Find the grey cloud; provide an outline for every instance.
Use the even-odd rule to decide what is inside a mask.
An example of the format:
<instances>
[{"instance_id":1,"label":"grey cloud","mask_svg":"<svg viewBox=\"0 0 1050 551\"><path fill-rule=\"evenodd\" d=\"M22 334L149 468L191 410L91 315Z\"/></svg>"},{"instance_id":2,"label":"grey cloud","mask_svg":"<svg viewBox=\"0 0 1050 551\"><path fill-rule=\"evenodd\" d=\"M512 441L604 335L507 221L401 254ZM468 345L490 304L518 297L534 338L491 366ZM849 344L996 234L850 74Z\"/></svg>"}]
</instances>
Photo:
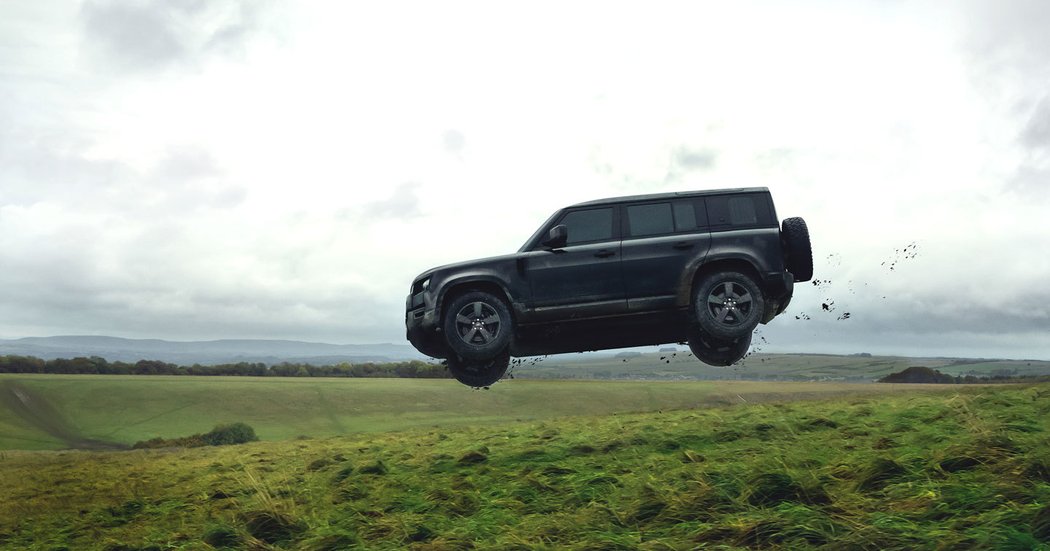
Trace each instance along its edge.
<instances>
[{"instance_id":1,"label":"grey cloud","mask_svg":"<svg viewBox=\"0 0 1050 551\"><path fill-rule=\"evenodd\" d=\"M180 38L176 20L172 16L171 10L138 3L114 2L87 2L82 9L84 30L90 43L112 63L120 69L141 70L167 66L183 58L187 53L187 47Z\"/></svg>"},{"instance_id":2,"label":"grey cloud","mask_svg":"<svg viewBox=\"0 0 1050 551\"><path fill-rule=\"evenodd\" d=\"M968 2L960 12L967 27L963 47L968 57L975 87L1006 116L1016 117L1018 145L1025 155L1007 188L1030 199L1043 200L1050 198L1050 186L1046 177L1050 174L1050 95L1046 95L1046 83L1050 75L1050 3L1034 0L1024 0L1009 3Z\"/></svg>"},{"instance_id":3,"label":"grey cloud","mask_svg":"<svg viewBox=\"0 0 1050 551\"><path fill-rule=\"evenodd\" d=\"M81 10L82 36L86 47L99 65L120 72L153 72L181 66L192 67L199 65L209 55L241 55L245 45L259 30L267 27L266 16L273 2L238 1L224 3L191 1L152 3L129 0L91 0L83 5Z\"/></svg>"},{"instance_id":4,"label":"grey cloud","mask_svg":"<svg viewBox=\"0 0 1050 551\"><path fill-rule=\"evenodd\" d=\"M760 330L770 351L849 353L865 352L930 356L990 356L1016 358L1050 354L1050 344L1043 338L1050 327L1050 293L1042 292L1021 300L1010 298L1008 307L977 303L973 299L948 292L927 293L919 300L890 295L884 300L881 296L851 297L843 293L831 293L829 297L837 302L832 312L823 311L820 303L824 298L800 288L796 293L788 312ZM847 310L851 315L846 321L838 318ZM801 321L794 317L805 313Z\"/></svg>"},{"instance_id":5,"label":"grey cloud","mask_svg":"<svg viewBox=\"0 0 1050 551\"><path fill-rule=\"evenodd\" d=\"M92 203L105 196L112 182L133 177L134 170L124 164L114 160L90 158L86 153L87 146L73 138L48 134L23 132L19 139L10 139L9 146L0 151L0 177L5 183L0 189L0 204L31 204L46 198L61 198L62 202L77 203Z\"/></svg>"},{"instance_id":6,"label":"grey cloud","mask_svg":"<svg viewBox=\"0 0 1050 551\"><path fill-rule=\"evenodd\" d=\"M390 197L385 199L368 203L361 209L362 215L366 218L409 218L421 215L420 201L416 191L421 185L417 182L405 182L396 187Z\"/></svg>"},{"instance_id":7,"label":"grey cloud","mask_svg":"<svg viewBox=\"0 0 1050 551\"><path fill-rule=\"evenodd\" d=\"M157 175L166 178L178 180L192 180L219 175L221 172L214 157L206 150L196 147L184 147L170 149L168 154L158 165L156 169Z\"/></svg>"},{"instance_id":8,"label":"grey cloud","mask_svg":"<svg viewBox=\"0 0 1050 551\"><path fill-rule=\"evenodd\" d=\"M169 150L168 154L154 169L151 174L152 179L158 183L168 197L166 204L184 205L188 208L229 208L239 205L248 195L244 188L229 185L222 182L223 170L209 151L198 147L176 147Z\"/></svg>"},{"instance_id":9,"label":"grey cloud","mask_svg":"<svg viewBox=\"0 0 1050 551\"><path fill-rule=\"evenodd\" d=\"M116 159L94 159L88 153L88 145L73 139L40 134L27 136L20 141L11 140L12 147L0 151L0 177L6 183L0 189L0 205L28 205L43 201L66 205L75 205L79 212L103 211L116 208L125 212L139 212L148 217L199 208L229 208L241 203L246 197L245 189L222 183L223 171L209 151L196 147L174 147L154 166L144 172ZM159 212L148 212L153 204ZM154 197L152 201L145 200L147 195Z\"/></svg>"},{"instance_id":10,"label":"grey cloud","mask_svg":"<svg viewBox=\"0 0 1050 551\"><path fill-rule=\"evenodd\" d=\"M1026 154L1009 183L1008 189L1019 193L1028 198L1050 198L1050 95L1044 97L1036 105L1019 135L1018 141L1026 149Z\"/></svg>"},{"instance_id":11,"label":"grey cloud","mask_svg":"<svg viewBox=\"0 0 1050 551\"><path fill-rule=\"evenodd\" d=\"M1009 189L1018 193L1025 198L1031 199L1050 198L1050 163L1045 163L1044 166L1037 166L1032 163L1020 165L1009 184Z\"/></svg>"},{"instance_id":12,"label":"grey cloud","mask_svg":"<svg viewBox=\"0 0 1050 551\"><path fill-rule=\"evenodd\" d=\"M693 149L686 146L681 146L674 152L673 157L676 166L686 170L704 170L713 168L717 159L717 153L710 149Z\"/></svg>"},{"instance_id":13,"label":"grey cloud","mask_svg":"<svg viewBox=\"0 0 1050 551\"><path fill-rule=\"evenodd\" d=\"M671 150L669 163L663 179L667 183L675 182L682 179L685 173L700 170L709 170L715 167L718 155L716 151L708 148L695 148L684 144Z\"/></svg>"},{"instance_id":14,"label":"grey cloud","mask_svg":"<svg viewBox=\"0 0 1050 551\"><path fill-rule=\"evenodd\" d=\"M25 335L37 328L45 334L74 333L98 333L137 337L202 338L235 337L258 338L289 338L343 342L350 338L371 341L392 340L392 329L401 322L400 296L387 301L349 283L337 283L308 291L300 278L282 277L272 265L260 264L250 273L238 274L227 271L215 278L218 267L210 259L238 252L205 249L203 244L188 244L182 234L189 222L162 221L148 225L139 220L109 228L89 222L65 226L31 238L23 235L18 248L0 247L0 287L7 290L0 298L0 335ZM257 270L267 271L267 277L260 277Z\"/></svg>"},{"instance_id":15,"label":"grey cloud","mask_svg":"<svg viewBox=\"0 0 1050 551\"><path fill-rule=\"evenodd\" d=\"M1022 131L1020 136L1021 142L1029 148L1050 152L1050 96L1044 96L1033 111L1026 125Z\"/></svg>"},{"instance_id":16,"label":"grey cloud","mask_svg":"<svg viewBox=\"0 0 1050 551\"><path fill-rule=\"evenodd\" d=\"M968 3L968 9L962 11L966 14L969 33L967 44L971 53L987 72L1027 71L1039 68L1045 69L1050 56L1050 33L1045 32L1050 24L1050 3L1039 0L1023 0L1006 3L987 2L976 0Z\"/></svg>"}]
</instances>

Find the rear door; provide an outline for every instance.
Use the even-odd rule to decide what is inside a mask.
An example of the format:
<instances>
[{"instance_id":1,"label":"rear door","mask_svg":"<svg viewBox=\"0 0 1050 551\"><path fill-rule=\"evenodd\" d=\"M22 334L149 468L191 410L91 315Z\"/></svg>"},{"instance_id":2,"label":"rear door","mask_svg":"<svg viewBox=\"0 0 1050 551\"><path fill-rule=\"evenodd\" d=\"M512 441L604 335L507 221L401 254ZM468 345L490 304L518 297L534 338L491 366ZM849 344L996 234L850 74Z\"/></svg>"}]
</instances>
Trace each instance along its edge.
<instances>
[{"instance_id":1,"label":"rear door","mask_svg":"<svg viewBox=\"0 0 1050 551\"><path fill-rule=\"evenodd\" d=\"M707 227L707 212L702 198L685 198L627 205L623 209L622 268L628 311L662 310L673 307L682 285L691 285L688 274L692 273L691 267L701 263L710 246L710 234Z\"/></svg>"}]
</instances>

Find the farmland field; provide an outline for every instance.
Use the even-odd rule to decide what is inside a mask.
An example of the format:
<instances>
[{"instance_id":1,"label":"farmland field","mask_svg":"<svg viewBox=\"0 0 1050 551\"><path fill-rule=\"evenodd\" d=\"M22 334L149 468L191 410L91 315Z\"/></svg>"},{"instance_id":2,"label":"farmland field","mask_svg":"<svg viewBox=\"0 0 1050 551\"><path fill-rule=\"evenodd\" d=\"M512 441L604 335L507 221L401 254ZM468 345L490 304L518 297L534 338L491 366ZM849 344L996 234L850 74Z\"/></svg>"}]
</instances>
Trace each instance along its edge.
<instances>
[{"instance_id":1,"label":"farmland field","mask_svg":"<svg viewBox=\"0 0 1050 551\"><path fill-rule=\"evenodd\" d=\"M983 360L948 358L916 358L892 356L754 353L732 367L726 368L708 366L696 360L685 346L668 346L661 352L626 352L618 354L565 355L544 359L524 359L524 366L516 371L517 376L523 378L637 379L642 380L733 380L870 382L912 366L930 367L952 376L969 375L987 377L996 375L1029 376L1050 375L1050 362L1038 360Z\"/></svg>"},{"instance_id":2,"label":"farmland field","mask_svg":"<svg viewBox=\"0 0 1050 551\"><path fill-rule=\"evenodd\" d=\"M0 461L0 548L21 549L457 549L1050 549L1050 385L955 386L821 385L512 382L483 391L470 391L448 381L340 381L327 402L392 409L391 401L431 400L413 411L460 411L354 434L350 423L341 436L282 439L312 426L306 422L290 430L278 431L276 417L294 411L311 420L325 408L304 408L291 403L317 393L319 381L167 381L125 381L127 394L147 402L160 398L149 384L183 396L185 425L170 421L162 427L167 436L207 430L212 422L203 412L238 412L251 423L273 423L262 436L281 440L210 448L119 451L3 451ZM39 394L85 404L114 392L105 379L17 378L17 383ZM125 409L125 414L79 419L68 402L56 407L89 437L132 435L132 430L113 430L119 417L137 420L131 398L104 404ZM484 401L535 415L518 421ZM215 396L206 407L199 401L202 389ZM345 424L350 418L346 406L335 415ZM156 407L158 412L178 407L174 401Z\"/></svg>"},{"instance_id":3,"label":"farmland field","mask_svg":"<svg viewBox=\"0 0 1050 551\"><path fill-rule=\"evenodd\" d=\"M302 436L323 437L364 432L383 432L418 427L473 426L517 420L531 420L578 415L590 415L684 409L741 402L789 400L821 396L881 393L904 390L898 386L867 385L745 382L720 382L536 381L516 380L497 384L490 390L471 390L451 380L415 379L348 379L79 375L0 375L0 449L59 449L73 447L120 447L151 438L181 436L204 432L221 423L244 422L253 426L262 440L283 440ZM26 403L41 407L46 411L24 411Z\"/></svg>"}]
</instances>

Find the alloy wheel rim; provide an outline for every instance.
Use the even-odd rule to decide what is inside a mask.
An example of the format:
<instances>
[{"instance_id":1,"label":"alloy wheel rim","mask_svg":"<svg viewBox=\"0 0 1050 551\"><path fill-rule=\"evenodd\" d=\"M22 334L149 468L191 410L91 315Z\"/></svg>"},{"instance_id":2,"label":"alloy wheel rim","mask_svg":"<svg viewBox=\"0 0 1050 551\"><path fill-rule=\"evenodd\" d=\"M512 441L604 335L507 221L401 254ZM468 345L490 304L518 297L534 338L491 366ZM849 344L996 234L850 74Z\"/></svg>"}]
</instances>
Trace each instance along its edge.
<instances>
[{"instance_id":1,"label":"alloy wheel rim","mask_svg":"<svg viewBox=\"0 0 1050 551\"><path fill-rule=\"evenodd\" d=\"M467 304L456 314L456 325L457 333L464 343L474 346L486 346L497 338L501 329L501 321L498 312L491 306L483 302L478 301Z\"/></svg>"},{"instance_id":2,"label":"alloy wheel rim","mask_svg":"<svg viewBox=\"0 0 1050 551\"><path fill-rule=\"evenodd\" d=\"M750 315L753 305L752 296L744 286L738 283L730 281L724 281L715 285L708 294L707 301L708 312L716 322L726 326L740 326Z\"/></svg>"}]
</instances>

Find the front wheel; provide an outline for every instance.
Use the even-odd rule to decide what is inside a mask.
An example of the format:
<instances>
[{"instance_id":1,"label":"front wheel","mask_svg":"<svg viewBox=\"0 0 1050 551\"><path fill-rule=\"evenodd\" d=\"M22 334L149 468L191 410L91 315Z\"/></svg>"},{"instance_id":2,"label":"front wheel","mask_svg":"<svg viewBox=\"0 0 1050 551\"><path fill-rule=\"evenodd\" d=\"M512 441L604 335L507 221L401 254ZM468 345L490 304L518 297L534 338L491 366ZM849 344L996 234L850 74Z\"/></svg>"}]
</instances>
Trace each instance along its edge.
<instances>
[{"instance_id":1,"label":"front wheel","mask_svg":"<svg viewBox=\"0 0 1050 551\"><path fill-rule=\"evenodd\" d=\"M510 312L503 300L489 293L481 291L471 291L453 299L444 310L443 328L446 341L453 354L467 360L486 360L494 358L502 351L508 347L513 329Z\"/></svg>"},{"instance_id":2,"label":"front wheel","mask_svg":"<svg viewBox=\"0 0 1050 551\"><path fill-rule=\"evenodd\" d=\"M476 388L483 387L488 387L500 380L507 371L510 360L509 352L505 350L494 358L487 360L467 360L451 355L446 361L447 366L455 379L465 385Z\"/></svg>"},{"instance_id":3,"label":"front wheel","mask_svg":"<svg viewBox=\"0 0 1050 551\"><path fill-rule=\"evenodd\" d=\"M752 340L752 333L731 342L723 342L711 339L698 331L692 331L688 338L688 343L691 351L697 359L706 364L718 367L727 367L737 362L746 355Z\"/></svg>"},{"instance_id":4,"label":"front wheel","mask_svg":"<svg viewBox=\"0 0 1050 551\"><path fill-rule=\"evenodd\" d=\"M693 312L696 323L702 331L712 338L723 341L732 341L751 334L762 318L764 307L764 298L760 288L751 277L739 272L727 271L712 273L702 278L696 287Z\"/></svg>"}]
</instances>

